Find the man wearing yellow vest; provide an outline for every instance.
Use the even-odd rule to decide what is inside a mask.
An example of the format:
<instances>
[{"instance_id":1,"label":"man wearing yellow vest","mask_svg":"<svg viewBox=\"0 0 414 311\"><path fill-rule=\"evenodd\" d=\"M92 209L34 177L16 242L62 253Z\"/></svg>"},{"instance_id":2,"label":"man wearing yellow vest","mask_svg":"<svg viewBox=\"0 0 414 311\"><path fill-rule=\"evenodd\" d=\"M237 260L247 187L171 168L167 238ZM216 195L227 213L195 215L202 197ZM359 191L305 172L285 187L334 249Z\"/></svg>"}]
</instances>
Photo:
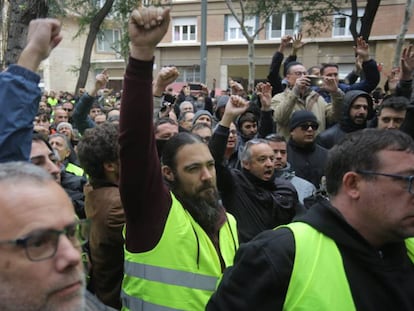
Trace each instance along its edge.
<instances>
[{"instance_id":1,"label":"man wearing yellow vest","mask_svg":"<svg viewBox=\"0 0 414 311\"><path fill-rule=\"evenodd\" d=\"M207 146L199 138L189 133L183 133L171 138L164 146L161 165L157 152L153 121L153 110L152 75L155 48L168 30L170 17L169 9L149 7L133 10L129 23L129 35L131 42L131 53L125 75L120 120L120 194L126 217L124 278L121 295L124 310L204 310L207 302L213 292L224 269L233 263L233 258L238 246L237 228L234 218L226 213L218 198L214 161ZM178 77L178 70L171 70L163 77L166 86Z\"/></svg>"},{"instance_id":2,"label":"man wearing yellow vest","mask_svg":"<svg viewBox=\"0 0 414 311\"><path fill-rule=\"evenodd\" d=\"M341 143L330 150L326 170L326 183L330 201L322 198L313 205L307 213L290 224L262 234L250 243L242 245L235 258L234 266L226 271L216 293L212 297L205 310L288 310L365 310L414 310L414 148L414 142L409 136L399 131L366 129L349 134Z\"/></svg>"}]
</instances>

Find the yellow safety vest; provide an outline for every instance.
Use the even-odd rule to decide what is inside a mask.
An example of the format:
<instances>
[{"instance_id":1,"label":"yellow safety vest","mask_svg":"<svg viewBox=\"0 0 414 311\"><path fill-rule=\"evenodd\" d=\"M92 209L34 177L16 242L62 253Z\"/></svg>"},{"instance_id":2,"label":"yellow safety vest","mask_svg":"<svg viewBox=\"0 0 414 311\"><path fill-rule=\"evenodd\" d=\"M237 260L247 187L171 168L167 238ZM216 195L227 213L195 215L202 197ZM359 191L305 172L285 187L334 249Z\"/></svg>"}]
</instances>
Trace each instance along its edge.
<instances>
[{"instance_id":1,"label":"yellow safety vest","mask_svg":"<svg viewBox=\"0 0 414 311\"><path fill-rule=\"evenodd\" d=\"M356 310L347 278L344 268L341 254L336 244L333 240L306 223L299 222L295 222L282 227L289 227L293 233L295 241L295 256L293 269L284 305L283 310L290 311L312 310L325 311L331 310L340 311L349 311ZM406 239L407 252L411 260L414 262L414 238Z\"/></svg>"},{"instance_id":2,"label":"yellow safety vest","mask_svg":"<svg viewBox=\"0 0 414 311\"><path fill-rule=\"evenodd\" d=\"M175 197L172 193L172 204L161 239L153 250L141 253L131 253L125 247L125 256L124 277L121 295L123 306L122 310L186 310L191 311L204 310L209 299L215 289L222 274L219 256L211 240L205 232ZM238 242L236 222L233 216L227 214L228 221L223 225L219 232L219 247L226 267L233 265L233 259L238 246Z\"/></svg>"},{"instance_id":3,"label":"yellow safety vest","mask_svg":"<svg viewBox=\"0 0 414 311\"><path fill-rule=\"evenodd\" d=\"M74 164L70 163L69 162L65 168L66 171L73 174L77 176L83 176L84 174L84 170L80 167Z\"/></svg>"}]
</instances>

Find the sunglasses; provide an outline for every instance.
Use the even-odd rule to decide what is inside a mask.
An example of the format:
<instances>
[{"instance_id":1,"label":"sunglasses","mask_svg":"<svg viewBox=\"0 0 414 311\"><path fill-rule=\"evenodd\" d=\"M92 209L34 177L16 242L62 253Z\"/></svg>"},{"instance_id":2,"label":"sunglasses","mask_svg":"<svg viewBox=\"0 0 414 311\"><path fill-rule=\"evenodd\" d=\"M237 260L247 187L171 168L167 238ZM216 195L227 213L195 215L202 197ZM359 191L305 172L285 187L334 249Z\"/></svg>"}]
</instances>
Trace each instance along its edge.
<instances>
[{"instance_id":1,"label":"sunglasses","mask_svg":"<svg viewBox=\"0 0 414 311\"><path fill-rule=\"evenodd\" d=\"M304 131L308 130L310 126L312 129L313 130L317 130L319 126L319 125L315 123L305 123L298 126Z\"/></svg>"}]
</instances>

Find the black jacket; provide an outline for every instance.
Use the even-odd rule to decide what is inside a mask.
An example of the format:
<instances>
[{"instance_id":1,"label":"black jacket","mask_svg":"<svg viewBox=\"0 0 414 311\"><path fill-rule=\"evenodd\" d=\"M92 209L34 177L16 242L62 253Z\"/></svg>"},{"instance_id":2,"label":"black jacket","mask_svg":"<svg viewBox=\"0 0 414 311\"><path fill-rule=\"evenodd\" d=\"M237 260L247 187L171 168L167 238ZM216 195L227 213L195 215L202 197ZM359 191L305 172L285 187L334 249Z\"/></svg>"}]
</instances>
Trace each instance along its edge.
<instances>
[{"instance_id":1,"label":"black jacket","mask_svg":"<svg viewBox=\"0 0 414 311\"><path fill-rule=\"evenodd\" d=\"M63 170L60 174L61 174L61 185L71 199L76 213L79 218L82 219L86 218L84 207L84 202L85 198L84 194L83 189L87 181L85 177L77 176L67 172Z\"/></svg>"},{"instance_id":2,"label":"black jacket","mask_svg":"<svg viewBox=\"0 0 414 311\"><path fill-rule=\"evenodd\" d=\"M259 233L267 229L271 229L281 224L285 224L290 222L296 214L296 210L301 207L298 201L296 190L290 182L279 178L266 181L261 180L244 170L232 169L222 163L223 156L228 134L228 129L219 125L214 134L210 142L210 147L214 158L216 162L217 183L223 203L228 212L234 215L237 221L240 242L246 242L250 240Z\"/></svg>"},{"instance_id":3,"label":"black jacket","mask_svg":"<svg viewBox=\"0 0 414 311\"><path fill-rule=\"evenodd\" d=\"M297 145L291 138L287 145L287 160L291 165L297 176L307 180L313 184L314 184L317 189L319 189L322 176L324 176L325 163L326 163L328 151L324 148L314 143L304 147Z\"/></svg>"},{"instance_id":4,"label":"black jacket","mask_svg":"<svg viewBox=\"0 0 414 311\"><path fill-rule=\"evenodd\" d=\"M404 242L388 244L379 251L370 246L366 240L347 223L339 213L326 201L319 201L299 220L309 224L319 231L335 240L340 252L356 309L365 311L400 310L414 310L414 266L408 256ZM241 245L235 257L234 266L226 270L217 291L212 297L206 308L207 311L226 310L253 310L268 311L282 310L290 280L295 256L295 246L292 233L287 227L261 233L257 238L249 243Z\"/></svg>"},{"instance_id":5,"label":"black jacket","mask_svg":"<svg viewBox=\"0 0 414 311\"><path fill-rule=\"evenodd\" d=\"M350 115L351 104L355 101L357 97L364 96L368 99L368 119L372 118L374 114L373 110L372 101L368 94L363 91L353 90L346 93L344 97L343 104L343 108L341 118L338 123L322 132L317 136L316 142L321 146L327 149L331 148L336 144L348 133L363 129L367 127L367 121L363 124L356 124L351 120Z\"/></svg>"}]
</instances>

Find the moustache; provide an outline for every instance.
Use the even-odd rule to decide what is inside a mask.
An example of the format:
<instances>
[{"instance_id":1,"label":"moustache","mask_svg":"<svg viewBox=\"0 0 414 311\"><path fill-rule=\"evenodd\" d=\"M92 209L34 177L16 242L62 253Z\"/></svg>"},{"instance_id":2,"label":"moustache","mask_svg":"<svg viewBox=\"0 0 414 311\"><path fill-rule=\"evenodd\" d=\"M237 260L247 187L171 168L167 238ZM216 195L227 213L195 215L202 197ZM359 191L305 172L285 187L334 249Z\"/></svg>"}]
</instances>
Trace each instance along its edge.
<instances>
[{"instance_id":1,"label":"moustache","mask_svg":"<svg viewBox=\"0 0 414 311\"><path fill-rule=\"evenodd\" d=\"M208 181L206 182L197 189L197 192L199 192L213 188L214 189L216 188L212 182Z\"/></svg>"}]
</instances>

